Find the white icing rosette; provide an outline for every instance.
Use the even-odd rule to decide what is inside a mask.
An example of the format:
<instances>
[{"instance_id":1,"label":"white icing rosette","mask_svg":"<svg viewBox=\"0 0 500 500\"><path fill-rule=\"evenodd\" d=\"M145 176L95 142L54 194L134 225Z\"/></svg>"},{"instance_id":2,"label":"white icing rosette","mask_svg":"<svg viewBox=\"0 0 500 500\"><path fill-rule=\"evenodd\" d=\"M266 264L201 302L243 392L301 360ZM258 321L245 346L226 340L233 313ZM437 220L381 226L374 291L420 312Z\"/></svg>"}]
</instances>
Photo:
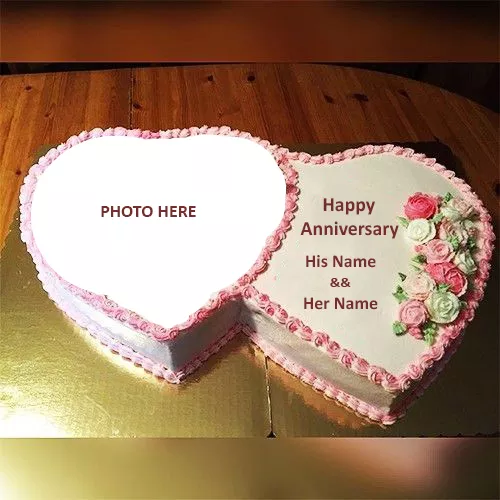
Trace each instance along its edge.
<instances>
[{"instance_id":1,"label":"white icing rosette","mask_svg":"<svg viewBox=\"0 0 500 500\"><path fill-rule=\"evenodd\" d=\"M433 239L436 235L436 229L434 224L432 221L425 219L415 219L410 221L406 229L406 237L413 242L422 244L427 242Z\"/></svg>"},{"instance_id":2,"label":"white icing rosette","mask_svg":"<svg viewBox=\"0 0 500 500\"><path fill-rule=\"evenodd\" d=\"M463 228L467 233L469 237L476 237L477 235L477 228L473 221L472 221L468 219L462 221L462 226Z\"/></svg>"},{"instance_id":3,"label":"white icing rosette","mask_svg":"<svg viewBox=\"0 0 500 500\"><path fill-rule=\"evenodd\" d=\"M425 272L411 272L402 283L401 286L408 298L417 300L424 301L436 287L435 281Z\"/></svg>"},{"instance_id":4,"label":"white icing rosette","mask_svg":"<svg viewBox=\"0 0 500 500\"><path fill-rule=\"evenodd\" d=\"M469 250L458 251L455 256L453 262L462 272L468 275L474 273L477 269L476 264Z\"/></svg>"},{"instance_id":5,"label":"white icing rosette","mask_svg":"<svg viewBox=\"0 0 500 500\"><path fill-rule=\"evenodd\" d=\"M471 206L461 198L453 198L446 204L441 208L441 213L448 219L454 222L469 218L474 214L474 210L472 206Z\"/></svg>"},{"instance_id":6,"label":"white icing rosette","mask_svg":"<svg viewBox=\"0 0 500 500\"><path fill-rule=\"evenodd\" d=\"M430 294L425 303L431 320L439 324L445 324L453 322L457 317L460 311L460 303L458 298L453 293L446 291L441 291L437 290Z\"/></svg>"}]
</instances>

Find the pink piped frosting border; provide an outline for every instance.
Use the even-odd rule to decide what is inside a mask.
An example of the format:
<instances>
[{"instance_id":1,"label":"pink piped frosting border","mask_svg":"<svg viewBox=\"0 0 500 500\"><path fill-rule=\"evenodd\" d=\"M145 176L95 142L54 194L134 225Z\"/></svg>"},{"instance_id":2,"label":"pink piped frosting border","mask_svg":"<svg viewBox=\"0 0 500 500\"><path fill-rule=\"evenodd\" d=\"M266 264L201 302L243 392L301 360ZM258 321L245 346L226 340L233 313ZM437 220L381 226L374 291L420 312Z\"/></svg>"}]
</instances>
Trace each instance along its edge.
<instances>
[{"instance_id":1,"label":"pink piped frosting border","mask_svg":"<svg viewBox=\"0 0 500 500\"><path fill-rule=\"evenodd\" d=\"M297 186L298 174L289 163L286 154L287 150L247 133L225 127L212 127L205 126L155 132L137 129L131 130L121 127L104 129L97 128L89 132L85 131L50 150L31 167L20 192L20 220L21 238L26 245L38 270L56 277L65 289L91 306L111 318L120 321L135 330L159 340L172 340L182 332L200 323L229 301L239 298L243 287L253 282L267 267L272 254L280 247L291 224L296 209L299 190ZM238 137L251 140L259 144L273 155L284 175L286 184L285 212L280 224L272 234L267 238L265 246L252 268L232 285L220 291L201 308L190 315L184 323L168 328L150 321L135 312L121 306L106 297L78 287L66 281L53 270L44 260L34 240L31 225L31 203L38 179L53 161L67 150L85 141L108 136L127 136L150 140L157 139L183 138L202 134Z\"/></svg>"},{"instance_id":2,"label":"pink piped frosting border","mask_svg":"<svg viewBox=\"0 0 500 500\"><path fill-rule=\"evenodd\" d=\"M282 306L272 301L269 296L261 293L252 285L248 285L243 292L244 297L252 300L264 313L273 318L293 334L321 349L334 360L340 363L346 368L380 386L392 393L409 390L413 382L420 381L428 369L444 357L450 345L457 339L474 316L475 311L483 297L491 266L491 259L495 237L491 223L491 217L481 201L465 181L455 176L454 172L437 163L435 159L428 158L423 154L415 153L412 149L390 145L368 145L338 153L313 156L303 152L288 152L287 157L291 160L313 165L328 165L364 156L388 153L397 156L402 156L418 162L449 180L460 193L462 197L472 205L478 213L481 224L479 231L479 239L481 246L477 253L478 270L473 281L473 289L462 298L467 302L455 321L441 328L437 341L423 353L400 374L396 376L383 368L372 364L352 351L344 349L324 332L315 332L298 318L290 316Z\"/></svg>"}]
</instances>

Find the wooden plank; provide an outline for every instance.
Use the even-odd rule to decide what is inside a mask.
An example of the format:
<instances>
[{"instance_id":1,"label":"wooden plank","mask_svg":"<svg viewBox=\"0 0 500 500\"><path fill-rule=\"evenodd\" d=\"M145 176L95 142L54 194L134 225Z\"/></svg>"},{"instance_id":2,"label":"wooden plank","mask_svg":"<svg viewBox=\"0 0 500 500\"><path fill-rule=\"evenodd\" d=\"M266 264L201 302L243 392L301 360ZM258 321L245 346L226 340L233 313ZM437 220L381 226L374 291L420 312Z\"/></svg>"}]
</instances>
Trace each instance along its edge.
<instances>
[{"instance_id":1,"label":"wooden plank","mask_svg":"<svg viewBox=\"0 0 500 500\"><path fill-rule=\"evenodd\" d=\"M155 129L180 128L205 125L216 126L226 125L232 128L248 131L255 135L271 139L274 122L266 120L274 116L267 110L263 110L266 94L264 90L265 85L273 95L268 104L286 112L286 107L281 95L279 86L274 75L273 65L206 65L195 67L133 69L132 112L133 127ZM286 134L286 116L280 129L282 135ZM259 68L259 80L254 80L255 70Z\"/></svg>"},{"instance_id":2,"label":"wooden plank","mask_svg":"<svg viewBox=\"0 0 500 500\"><path fill-rule=\"evenodd\" d=\"M36 150L43 144L58 144L72 135L95 127L122 126L129 126L129 103L130 69L121 70L2 76L0 80L0 184L1 188L0 205L0 247L3 245L12 217L18 206L18 194L20 186L31 164Z\"/></svg>"}]
</instances>

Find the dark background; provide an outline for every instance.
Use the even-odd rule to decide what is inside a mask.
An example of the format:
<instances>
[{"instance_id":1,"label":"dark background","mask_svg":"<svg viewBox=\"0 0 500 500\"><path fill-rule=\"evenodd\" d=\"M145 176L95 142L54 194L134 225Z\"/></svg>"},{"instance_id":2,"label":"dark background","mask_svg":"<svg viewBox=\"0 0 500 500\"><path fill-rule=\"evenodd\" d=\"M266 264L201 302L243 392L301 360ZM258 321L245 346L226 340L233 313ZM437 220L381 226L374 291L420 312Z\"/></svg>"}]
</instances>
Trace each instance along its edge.
<instances>
[{"instance_id":1,"label":"dark background","mask_svg":"<svg viewBox=\"0 0 500 500\"><path fill-rule=\"evenodd\" d=\"M394 74L435 85L473 100L494 111L499 113L499 90L500 86L499 75L500 64L496 63L351 63L343 63L340 65L362 68ZM117 64L105 63L1 63L1 74L19 74L45 72L94 70L133 67L174 66L179 64L167 64L123 63Z\"/></svg>"}]
</instances>

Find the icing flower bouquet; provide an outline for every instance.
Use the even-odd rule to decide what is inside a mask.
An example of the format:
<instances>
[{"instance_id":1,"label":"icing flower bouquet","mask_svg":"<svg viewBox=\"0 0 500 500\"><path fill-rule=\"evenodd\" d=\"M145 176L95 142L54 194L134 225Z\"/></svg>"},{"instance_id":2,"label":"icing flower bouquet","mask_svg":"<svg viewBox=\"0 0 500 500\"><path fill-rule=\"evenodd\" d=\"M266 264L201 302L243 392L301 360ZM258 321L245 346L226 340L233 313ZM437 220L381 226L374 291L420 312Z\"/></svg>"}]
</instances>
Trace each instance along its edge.
<instances>
[{"instance_id":1,"label":"icing flower bouquet","mask_svg":"<svg viewBox=\"0 0 500 500\"><path fill-rule=\"evenodd\" d=\"M424 339L430 346L434 343L440 325L445 325L455 321L465 303L461 298L467 291L471 279L477 268L474 256L476 245L476 228L474 224L475 211L463 200L448 193L443 197L420 193L415 193L407 201L404 207L405 217L398 217L399 223L404 227L407 240L413 244L416 254L411 263L412 271L407 275L399 273L400 282L393 295L400 304L397 321L393 322L393 332L397 335L409 334L418 339Z\"/></svg>"}]
</instances>

